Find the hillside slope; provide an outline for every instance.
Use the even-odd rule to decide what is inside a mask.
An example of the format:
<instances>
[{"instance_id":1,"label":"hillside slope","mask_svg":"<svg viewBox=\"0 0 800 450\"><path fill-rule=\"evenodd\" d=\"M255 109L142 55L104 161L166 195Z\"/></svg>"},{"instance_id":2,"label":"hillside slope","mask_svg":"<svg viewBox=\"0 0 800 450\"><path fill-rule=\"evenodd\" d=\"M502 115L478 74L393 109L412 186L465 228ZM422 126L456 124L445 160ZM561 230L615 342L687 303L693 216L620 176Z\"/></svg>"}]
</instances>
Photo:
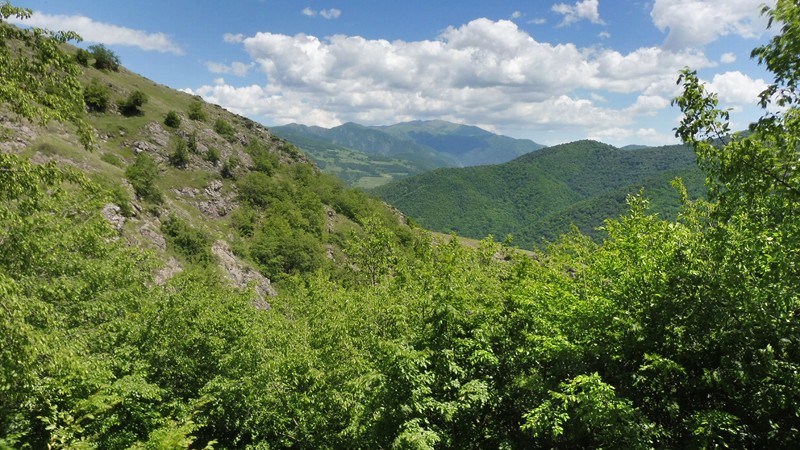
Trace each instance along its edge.
<instances>
[{"instance_id":1,"label":"hillside slope","mask_svg":"<svg viewBox=\"0 0 800 450\"><path fill-rule=\"evenodd\" d=\"M698 195L702 190L702 178L695 164L695 156L691 149L681 146L672 146L623 150L594 141L580 141L546 148L501 165L438 170L388 184L373 191L427 228L477 238L491 234L501 238L511 233L519 244L525 245L556 237L568 231L573 223L583 232L593 236L604 219L617 216L626 210L625 200L627 195L645 188L645 194L652 197L656 212L674 216L679 203L678 192L667 187L672 178L682 176L692 195Z\"/></svg>"}]
</instances>

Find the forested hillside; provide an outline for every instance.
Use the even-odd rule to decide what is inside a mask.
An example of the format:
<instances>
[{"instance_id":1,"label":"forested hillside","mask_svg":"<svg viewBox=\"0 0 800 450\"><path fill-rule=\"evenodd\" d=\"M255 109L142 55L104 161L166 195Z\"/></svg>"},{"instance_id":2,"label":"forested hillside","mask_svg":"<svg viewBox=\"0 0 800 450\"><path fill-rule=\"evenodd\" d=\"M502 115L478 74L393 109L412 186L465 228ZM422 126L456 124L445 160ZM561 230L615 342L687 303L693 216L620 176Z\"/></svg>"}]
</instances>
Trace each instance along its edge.
<instances>
[{"instance_id":1,"label":"forested hillside","mask_svg":"<svg viewBox=\"0 0 800 450\"><path fill-rule=\"evenodd\" d=\"M428 229L480 239L491 234L500 239L512 234L516 243L526 247L556 238L569 231L572 224L586 234L599 238L598 229L606 218L618 216L627 209L625 199L630 194L637 194L642 189L653 205L653 212L668 218L676 218L680 202L679 191L668 186L674 178L681 177L691 197L696 199L703 191L703 177L695 162L695 153L687 146L650 147L628 151L594 141L580 141L551 147L527 154L505 164L454 169L441 169L394 182L375 189L375 193Z\"/></svg>"},{"instance_id":2,"label":"forested hillside","mask_svg":"<svg viewBox=\"0 0 800 450\"><path fill-rule=\"evenodd\" d=\"M485 239L475 250L453 240L435 241L423 230L404 227L385 208L317 173L300 153L259 126L120 70L89 68L105 55L101 47L85 54L58 43L74 36L0 26L0 98L5 109L0 156L0 448L176 449L181 448L424 449L633 448L793 448L800 439L800 275L796 267L800 256L800 175L796 169L800 131L795 48L800 31L800 5L781 0L767 14L783 28L753 54L776 78L763 96L765 107L775 101L783 107L752 126L752 133L720 144L729 133L726 113L689 68L679 75L683 93L676 101L684 116L677 133L695 151L711 197L692 201L684 189L676 219L653 215L646 197L629 195L627 212L608 221L602 242L574 231L530 256ZM233 261L279 279L277 294L258 302L250 286L233 287L227 267ZM112 105L100 113L92 93L94 77L111 90ZM222 182L216 219L201 211L199 203L212 200ZM0 7L2 17L27 14L6 4ZM322 245L324 263L305 264ZM231 244L232 252L213 252L217 240ZM159 144L153 122L165 130L167 144ZM162 272L171 256L182 271ZM139 230L145 220L157 228L147 237ZM205 159L214 147L219 151L219 166ZM126 221L102 211L115 204Z\"/></svg>"}]
</instances>

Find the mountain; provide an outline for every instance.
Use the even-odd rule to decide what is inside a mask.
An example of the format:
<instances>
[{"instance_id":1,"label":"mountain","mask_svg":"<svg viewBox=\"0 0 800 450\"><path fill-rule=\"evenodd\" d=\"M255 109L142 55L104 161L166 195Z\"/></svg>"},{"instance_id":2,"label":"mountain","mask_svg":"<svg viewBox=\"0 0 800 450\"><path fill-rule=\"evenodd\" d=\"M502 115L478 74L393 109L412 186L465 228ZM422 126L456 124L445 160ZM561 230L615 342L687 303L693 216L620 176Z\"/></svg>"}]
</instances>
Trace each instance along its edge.
<instances>
[{"instance_id":1,"label":"mountain","mask_svg":"<svg viewBox=\"0 0 800 450\"><path fill-rule=\"evenodd\" d=\"M651 196L655 211L674 217L678 208L678 192L668 186L671 179L681 176L693 196L702 192L702 177L695 164L695 153L685 146L648 147L633 149L621 149L595 141L577 141L540 150L499 165L441 169L390 183L372 191L425 227L436 231L451 232L473 238L481 238L490 234L502 238L511 233L519 245L530 245L544 238L552 239L568 231L572 223L585 233L597 237L596 229L607 217L615 217L625 211L626 196L645 187L645 194Z\"/></svg>"},{"instance_id":2,"label":"mountain","mask_svg":"<svg viewBox=\"0 0 800 450\"><path fill-rule=\"evenodd\" d=\"M543 148L541 144L525 139L516 139L491 133L481 128L436 120L406 122L388 126L369 127L353 123L347 123L330 129L294 124L270 128L273 133L296 144L310 155L325 172L339 176L350 185L368 188L378 186L391 181L442 167L459 167L506 162L523 154Z\"/></svg>"}]
</instances>

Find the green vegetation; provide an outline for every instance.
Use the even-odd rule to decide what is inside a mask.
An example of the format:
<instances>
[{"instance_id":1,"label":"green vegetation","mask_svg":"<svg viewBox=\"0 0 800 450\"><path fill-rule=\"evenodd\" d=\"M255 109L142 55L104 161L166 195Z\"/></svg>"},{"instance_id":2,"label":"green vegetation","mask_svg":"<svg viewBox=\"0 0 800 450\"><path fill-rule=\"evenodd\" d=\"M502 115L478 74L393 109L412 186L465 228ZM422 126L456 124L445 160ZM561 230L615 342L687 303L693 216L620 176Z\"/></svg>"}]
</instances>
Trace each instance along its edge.
<instances>
[{"instance_id":1,"label":"green vegetation","mask_svg":"<svg viewBox=\"0 0 800 450\"><path fill-rule=\"evenodd\" d=\"M181 119L177 112L173 110L169 110L164 117L163 123L167 126L171 128L179 128L181 124Z\"/></svg>"},{"instance_id":2,"label":"green vegetation","mask_svg":"<svg viewBox=\"0 0 800 450\"><path fill-rule=\"evenodd\" d=\"M125 175L130 182L137 196L142 199L155 203L159 203L163 201L163 195L155 183L159 172L158 166L155 160L147 153L139 153L136 157L135 161L125 171Z\"/></svg>"},{"instance_id":3,"label":"green vegetation","mask_svg":"<svg viewBox=\"0 0 800 450\"><path fill-rule=\"evenodd\" d=\"M764 107L776 100L783 109L770 108L749 134L729 137L727 118L692 70L679 75L684 93L675 100L685 116L676 132L694 150L711 197L696 201L676 182L681 203L675 219L654 215L645 196L627 196L628 212L605 223L605 235L599 243L575 230L529 256L486 238L475 249L404 226L383 205L315 170L286 145L226 114L253 146L247 152L265 160L258 171L243 162L235 183L224 179L224 189L237 189L239 207L232 217L194 222L192 204L169 192L167 205L184 211L161 215L168 249L186 260L182 271L165 281L154 278L160 254L131 246L99 211L115 194L71 165L33 164L26 156L0 153L0 431L1 448L304 448L308 449L749 448L793 448L800 439L797 423L800 392L800 275L796 266L800 252L800 173L795 170L800 129L798 74L791 64L800 27L800 5L780 0L766 13L783 28L754 53L776 77L763 96ZM237 252L280 277L279 295L258 303L250 290L231 288L209 250L210 242L234 232ZM163 98L189 99L163 90L153 103L165 109L145 118L156 122L167 109ZM141 173L157 166L145 152L126 170ZM111 177L121 169L103 162ZM189 174L166 166L171 175ZM89 118L101 127L106 117Z\"/></svg>"},{"instance_id":4,"label":"green vegetation","mask_svg":"<svg viewBox=\"0 0 800 450\"><path fill-rule=\"evenodd\" d=\"M189 156L190 156L188 144L183 138L178 137L174 139L175 144L173 152L169 156L169 163L178 168L185 168L189 161Z\"/></svg>"},{"instance_id":5,"label":"green vegetation","mask_svg":"<svg viewBox=\"0 0 800 450\"><path fill-rule=\"evenodd\" d=\"M644 187L646 195L651 198L655 211L669 218L676 218L681 197L668 185L673 178L681 176L693 199L702 194L703 176L695 164L695 155L689 147L679 146L622 150L594 141L580 141L535 151L505 164L454 169L441 169L381 186L373 191L427 228L479 239L490 234L501 238L512 234L516 243L529 248L545 239L552 240L569 231L576 224L581 232L599 238L598 229L606 218L621 215L627 208L625 201L628 194L637 193Z\"/></svg>"},{"instance_id":6,"label":"green vegetation","mask_svg":"<svg viewBox=\"0 0 800 450\"><path fill-rule=\"evenodd\" d=\"M91 82L84 88L83 95L84 102L88 110L95 112L105 112L110 104L111 95L110 88L101 82L97 78L93 78Z\"/></svg>"},{"instance_id":7,"label":"green vegetation","mask_svg":"<svg viewBox=\"0 0 800 450\"><path fill-rule=\"evenodd\" d=\"M112 51L102 44L96 44L98 45L93 45L88 48L89 52L95 60L94 63L94 67L99 70L103 70L118 71L120 66L120 61L118 56Z\"/></svg>"},{"instance_id":8,"label":"green vegetation","mask_svg":"<svg viewBox=\"0 0 800 450\"><path fill-rule=\"evenodd\" d=\"M206 114L203 109L203 102L199 100L195 100L190 104L189 109L188 116L190 120L200 121L201 122L206 122L207 118Z\"/></svg>"},{"instance_id":9,"label":"green vegetation","mask_svg":"<svg viewBox=\"0 0 800 450\"><path fill-rule=\"evenodd\" d=\"M81 144L90 149L94 143L94 133L84 117L85 111L81 87L78 77L80 69L72 57L62 51L62 46L66 41L79 39L77 34L70 32L50 32L42 29L24 30L12 26L8 26L3 22L10 17L23 18L31 17L30 9L17 8L4 1L0 6L0 103L8 105L13 113L25 118L44 124L51 120L76 124Z\"/></svg>"},{"instance_id":10,"label":"green vegetation","mask_svg":"<svg viewBox=\"0 0 800 450\"><path fill-rule=\"evenodd\" d=\"M142 90L135 90L129 94L127 98L119 102L118 105L121 112L124 116L138 116L143 114L140 108L148 102L148 97Z\"/></svg>"},{"instance_id":11,"label":"green vegetation","mask_svg":"<svg viewBox=\"0 0 800 450\"><path fill-rule=\"evenodd\" d=\"M214 129L219 135L224 137L230 140L234 137L235 129L224 119L220 118L215 121Z\"/></svg>"}]
</instances>

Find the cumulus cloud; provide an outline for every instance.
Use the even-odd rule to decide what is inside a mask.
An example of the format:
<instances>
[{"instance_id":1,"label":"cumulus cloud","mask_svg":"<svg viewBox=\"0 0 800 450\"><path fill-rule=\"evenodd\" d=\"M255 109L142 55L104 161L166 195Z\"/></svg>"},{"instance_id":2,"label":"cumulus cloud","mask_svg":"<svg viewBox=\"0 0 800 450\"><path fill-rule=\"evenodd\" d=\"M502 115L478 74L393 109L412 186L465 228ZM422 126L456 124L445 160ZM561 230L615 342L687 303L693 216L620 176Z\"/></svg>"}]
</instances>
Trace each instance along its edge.
<instances>
[{"instance_id":1,"label":"cumulus cloud","mask_svg":"<svg viewBox=\"0 0 800 450\"><path fill-rule=\"evenodd\" d=\"M343 35L321 38L305 34L289 35L264 32L249 36L230 35L225 40L241 45L251 58L252 69L264 73L265 85L238 86L225 82L202 86L190 91L240 114L262 117L266 122L277 124L293 122L329 126L351 121L368 124L384 124L403 120L437 118L465 123L493 123L501 130L590 130L625 126L641 115L648 115L665 107L676 88L676 73L686 65L701 68L716 64L697 51L671 51L660 48L643 48L627 53L601 48L580 48L572 44L552 44L538 41L510 20L477 19L462 26L446 28L435 40L391 41ZM639 95L633 106L617 106L603 97L606 93ZM208 65L219 74L236 73L232 65Z\"/></svg>"},{"instance_id":2,"label":"cumulus cloud","mask_svg":"<svg viewBox=\"0 0 800 450\"><path fill-rule=\"evenodd\" d=\"M113 45L118 45L136 47L146 51L155 51L183 55L184 51L179 45L173 42L166 33L151 33L96 21L88 17L77 15L50 15L35 11L29 19L20 20L12 17L7 21L20 25L37 27L56 30L69 30L77 32L85 41Z\"/></svg>"},{"instance_id":3,"label":"cumulus cloud","mask_svg":"<svg viewBox=\"0 0 800 450\"><path fill-rule=\"evenodd\" d=\"M732 53L728 52L721 55L720 62L724 64L728 64L732 63L736 61L736 55Z\"/></svg>"},{"instance_id":4,"label":"cumulus cloud","mask_svg":"<svg viewBox=\"0 0 800 450\"><path fill-rule=\"evenodd\" d=\"M654 23L661 31L669 31L664 46L671 49L679 49L691 47L700 48L726 35L736 35L746 38L757 38L765 29L766 21L760 14L762 4L774 5L774 0L656 0L650 13Z\"/></svg>"},{"instance_id":5,"label":"cumulus cloud","mask_svg":"<svg viewBox=\"0 0 800 450\"><path fill-rule=\"evenodd\" d=\"M588 20L593 23L598 24L602 24L604 23L600 17L598 9L599 4L599 0L582 0L573 5L562 3L554 4L551 8L553 12L564 15L564 18L559 26L565 26L581 20Z\"/></svg>"},{"instance_id":6,"label":"cumulus cloud","mask_svg":"<svg viewBox=\"0 0 800 450\"><path fill-rule=\"evenodd\" d=\"M731 71L715 75L710 83L706 86L709 91L717 93L719 100L728 104L741 105L751 105L756 103L759 99L758 95L768 87L767 83L761 79L753 79L747 75L737 71Z\"/></svg>"}]
</instances>

